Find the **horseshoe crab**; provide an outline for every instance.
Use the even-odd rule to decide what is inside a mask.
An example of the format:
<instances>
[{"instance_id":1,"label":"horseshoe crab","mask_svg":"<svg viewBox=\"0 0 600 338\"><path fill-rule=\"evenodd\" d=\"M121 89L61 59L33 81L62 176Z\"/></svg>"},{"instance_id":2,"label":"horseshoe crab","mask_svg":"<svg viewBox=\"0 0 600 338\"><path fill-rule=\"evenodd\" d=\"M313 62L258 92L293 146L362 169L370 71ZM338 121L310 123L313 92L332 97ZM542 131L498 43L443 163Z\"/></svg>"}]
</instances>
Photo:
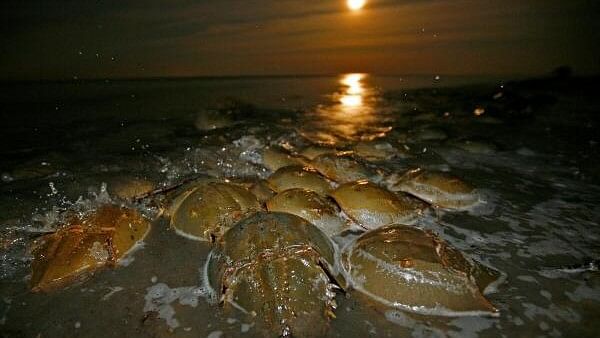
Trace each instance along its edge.
<instances>
[{"instance_id":1,"label":"horseshoe crab","mask_svg":"<svg viewBox=\"0 0 600 338\"><path fill-rule=\"evenodd\" d=\"M339 211L334 204L314 191L310 191L305 189L292 189L281 192L265 203L268 210L274 212L286 212L301 217L306 220L315 225L327 235L332 236L341 232L346 226L345 222L338 216Z\"/></svg>"},{"instance_id":2,"label":"horseshoe crab","mask_svg":"<svg viewBox=\"0 0 600 338\"><path fill-rule=\"evenodd\" d=\"M267 181L272 189L277 192L281 192L285 190L296 188L303 188L314 191L322 195L327 195L331 190L331 184L314 169L308 167L296 166L287 166L279 169L267 179Z\"/></svg>"},{"instance_id":3,"label":"horseshoe crab","mask_svg":"<svg viewBox=\"0 0 600 338\"><path fill-rule=\"evenodd\" d=\"M302 156L293 155L288 152L282 148L274 147L270 147L265 149L263 153L263 165L267 168L273 172L283 167L293 165L305 165L309 160Z\"/></svg>"},{"instance_id":4,"label":"horseshoe crab","mask_svg":"<svg viewBox=\"0 0 600 338\"><path fill-rule=\"evenodd\" d=\"M364 233L343 250L341 263L351 287L372 300L385 306L406 311L429 315L452 316L479 315L498 316L498 311L482 294L487 287L500 280L498 272L466 258L457 250L432 233L414 227L403 225L390 225Z\"/></svg>"},{"instance_id":5,"label":"horseshoe crab","mask_svg":"<svg viewBox=\"0 0 600 338\"><path fill-rule=\"evenodd\" d=\"M311 166L315 168L319 172L326 177L340 184L363 179L367 179L375 181L381 180L377 173L355 159L352 152L342 152L335 154L325 154L318 156L311 162Z\"/></svg>"},{"instance_id":6,"label":"horseshoe crab","mask_svg":"<svg viewBox=\"0 0 600 338\"><path fill-rule=\"evenodd\" d=\"M316 227L298 216L285 213L271 213L259 212L241 221L226 232L209 255L204 271L204 282L206 287L222 305L224 312L229 314L240 313L257 320L264 336L286 337L293 336L320 337L326 332L330 318L334 317L335 303L334 285L329 276L335 274L334 260L335 254L333 245L325 235Z\"/></svg>"},{"instance_id":7,"label":"horseshoe crab","mask_svg":"<svg viewBox=\"0 0 600 338\"><path fill-rule=\"evenodd\" d=\"M86 215L73 217L67 221L64 227L54 233L44 236L41 240L33 249L31 286L33 291L51 291L78 279L83 280L99 268L108 265L113 265L133 248L135 244L142 240L149 231L150 224L137 210L111 205L105 205Z\"/></svg>"},{"instance_id":8,"label":"horseshoe crab","mask_svg":"<svg viewBox=\"0 0 600 338\"><path fill-rule=\"evenodd\" d=\"M300 155L304 156L310 160L312 160L321 155L326 154L334 154L338 152L339 151L334 148L330 147L316 146L312 145L314 146L309 146L303 149L300 153Z\"/></svg>"},{"instance_id":9,"label":"horseshoe crab","mask_svg":"<svg viewBox=\"0 0 600 338\"><path fill-rule=\"evenodd\" d=\"M409 171L399 178L393 175L388 180L388 188L393 191L404 191L419 198L439 207L451 209L462 209L470 207L479 202L479 195L473 187L454 176L441 172L430 172L419 169L415 169Z\"/></svg>"},{"instance_id":10,"label":"horseshoe crab","mask_svg":"<svg viewBox=\"0 0 600 338\"><path fill-rule=\"evenodd\" d=\"M393 147L390 143L384 142L376 142L360 142L356 144L353 148L354 152L360 157L370 161L384 160L389 159L400 154L398 150Z\"/></svg>"},{"instance_id":11,"label":"horseshoe crab","mask_svg":"<svg viewBox=\"0 0 600 338\"><path fill-rule=\"evenodd\" d=\"M272 190L267 181L263 179L244 178L240 179L231 179L227 181L239 185L253 194L262 205L268 200L273 197L276 193Z\"/></svg>"},{"instance_id":12,"label":"horseshoe crab","mask_svg":"<svg viewBox=\"0 0 600 338\"><path fill-rule=\"evenodd\" d=\"M179 235L196 240L213 241L220 236L233 224L250 213L261 210L260 204L254 195L247 190L235 184L214 182L209 181L200 183L188 189L183 189L179 196L175 198L169 212L171 217L170 224Z\"/></svg>"},{"instance_id":13,"label":"horseshoe crab","mask_svg":"<svg viewBox=\"0 0 600 338\"><path fill-rule=\"evenodd\" d=\"M224 180L225 183L229 183L237 185L250 192L254 195L260 204L263 204L277 193L271 189L267 180L261 178L247 177L236 177L234 178L229 178Z\"/></svg>"},{"instance_id":14,"label":"horseshoe crab","mask_svg":"<svg viewBox=\"0 0 600 338\"><path fill-rule=\"evenodd\" d=\"M250 192L254 194L260 203L265 204L268 199L272 198L275 194L275 192L271 189L266 180L259 180L248 189Z\"/></svg>"},{"instance_id":15,"label":"horseshoe crab","mask_svg":"<svg viewBox=\"0 0 600 338\"><path fill-rule=\"evenodd\" d=\"M363 227L367 229L374 229L388 224L402 222L400 223L412 222L427 208L426 204L406 194L396 194L389 191L365 180L361 180L340 185L331 195L346 214Z\"/></svg>"}]
</instances>

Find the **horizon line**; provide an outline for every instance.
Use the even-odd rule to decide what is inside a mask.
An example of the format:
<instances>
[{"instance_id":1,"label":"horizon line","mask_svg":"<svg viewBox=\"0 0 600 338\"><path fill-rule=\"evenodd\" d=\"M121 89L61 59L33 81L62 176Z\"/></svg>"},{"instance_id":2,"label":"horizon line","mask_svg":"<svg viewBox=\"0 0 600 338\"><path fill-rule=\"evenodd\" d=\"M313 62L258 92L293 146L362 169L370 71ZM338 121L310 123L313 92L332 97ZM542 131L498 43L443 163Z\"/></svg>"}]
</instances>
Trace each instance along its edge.
<instances>
[{"instance_id":1,"label":"horizon line","mask_svg":"<svg viewBox=\"0 0 600 338\"><path fill-rule=\"evenodd\" d=\"M552 72L537 74L459 74L427 73L385 74L379 73L357 72L342 72L338 73L286 74L255 74L233 75L204 75L176 76L151 76L129 77L88 77L84 78L40 79L0 79L0 83L65 83L88 82L104 82L151 81L178 81L185 80L189 81L198 80L250 79L281 78L312 78L333 77L348 74L366 74L370 76L381 77L396 77L398 78L420 76L425 77L429 76L434 78L438 76L443 80L444 77L503 78L507 81L520 79L533 78L552 76ZM575 73L572 77L591 77L600 76L600 74L579 74Z\"/></svg>"}]
</instances>

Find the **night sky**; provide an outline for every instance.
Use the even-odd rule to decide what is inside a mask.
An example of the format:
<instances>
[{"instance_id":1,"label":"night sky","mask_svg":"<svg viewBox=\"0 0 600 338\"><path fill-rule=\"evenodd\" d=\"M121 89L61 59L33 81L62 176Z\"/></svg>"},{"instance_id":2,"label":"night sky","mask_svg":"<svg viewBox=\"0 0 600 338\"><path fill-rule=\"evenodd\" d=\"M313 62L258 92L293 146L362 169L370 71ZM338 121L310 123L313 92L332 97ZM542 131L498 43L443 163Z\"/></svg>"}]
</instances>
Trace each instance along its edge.
<instances>
[{"instance_id":1,"label":"night sky","mask_svg":"<svg viewBox=\"0 0 600 338\"><path fill-rule=\"evenodd\" d=\"M546 73L560 65L571 65L578 74L598 73L600 69L599 46L600 36L600 2L596 0L453 0L368 0L366 6L358 11L349 11L345 0L163 0L95 0L3 0L0 5L1 27L0 78L6 80L155 77L160 76L220 76L298 74L334 74L348 72L363 72L385 74L534 75Z\"/></svg>"}]
</instances>

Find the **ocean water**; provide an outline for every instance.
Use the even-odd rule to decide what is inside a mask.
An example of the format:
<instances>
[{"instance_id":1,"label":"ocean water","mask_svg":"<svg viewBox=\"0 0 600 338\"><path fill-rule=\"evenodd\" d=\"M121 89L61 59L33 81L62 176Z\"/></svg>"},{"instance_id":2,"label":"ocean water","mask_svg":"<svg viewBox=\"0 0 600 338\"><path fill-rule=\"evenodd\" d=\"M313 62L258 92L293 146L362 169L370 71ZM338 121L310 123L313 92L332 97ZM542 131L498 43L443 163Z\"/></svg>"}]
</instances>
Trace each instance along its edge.
<instances>
[{"instance_id":1,"label":"ocean water","mask_svg":"<svg viewBox=\"0 0 600 338\"><path fill-rule=\"evenodd\" d=\"M513 82L493 77L379 76L364 74L347 74L336 76L304 77L180 79L22 83L1 84L2 109L0 207L0 332L6 337L123 337L181 337L256 336L255 323L245 317L228 318L207 301L199 279L210 245L178 236L164 219L156 219L142 246L117 268L99 271L92 278L51 293L32 293L28 290L30 247L35 239L51 230L64 210L85 209L116 198L118 187L133 180L143 180L160 189L199 174L223 177L266 177L271 173L261 165L261 150L267 145L280 145L296 151L312 144L330 144L344 149L362 141L386 142L403 155L371 164L388 173L400 173L415 167L451 172L478 188L485 202L470 211L438 210L418 220L417 225L434 231L469 256L501 271L506 279L488 298L501 310L499 318L471 317L446 318L421 316L380 309L352 292L337 295L338 308L327 335L334 337L397 336L433 337L596 336L600 328L600 274L597 266L600 255L600 185L597 129L600 103L594 92L596 78L551 78ZM149 205L136 205L150 218L157 212Z\"/></svg>"}]
</instances>

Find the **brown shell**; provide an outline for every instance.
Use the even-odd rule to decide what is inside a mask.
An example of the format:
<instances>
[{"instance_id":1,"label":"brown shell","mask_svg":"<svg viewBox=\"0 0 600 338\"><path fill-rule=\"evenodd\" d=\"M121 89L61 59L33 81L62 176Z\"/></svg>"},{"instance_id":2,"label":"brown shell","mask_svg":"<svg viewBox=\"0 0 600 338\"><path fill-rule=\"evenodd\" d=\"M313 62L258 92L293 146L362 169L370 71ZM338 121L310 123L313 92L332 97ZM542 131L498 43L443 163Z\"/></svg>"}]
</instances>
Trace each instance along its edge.
<instances>
[{"instance_id":1,"label":"brown shell","mask_svg":"<svg viewBox=\"0 0 600 338\"><path fill-rule=\"evenodd\" d=\"M113 264L128 253L136 243L143 239L149 229L149 222L136 210L124 208L113 205L106 205L89 214L82 217L73 217L60 231L44 236L33 250L32 272L31 285L33 291L50 291L78 279L84 279L99 268L109 264Z\"/></svg>"},{"instance_id":2,"label":"brown shell","mask_svg":"<svg viewBox=\"0 0 600 338\"><path fill-rule=\"evenodd\" d=\"M479 196L474 188L457 177L446 173L427 171L419 169L409 171L398 179L391 178L390 190L406 192L432 204L443 208L456 209L466 208L475 205L479 200Z\"/></svg>"},{"instance_id":3,"label":"brown shell","mask_svg":"<svg viewBox=\"0 0 600 338\"><path fill-rule=\"evenodd\" d=\"M326 177L340 184L363 179L378 180L378 176L376 172L370 169L353 157L351 152L343 152L345 153L331 154L326 154L318 156L311 162L311 166L315 168L319 172Z\"/></svg>"},{"instance_id":4,"label":"brown shell","mask_svg":"<svg viewBox=\"0 0 600 338\"><path fill-rule=\"evenodd\" d=\"M178 209L182 202L186 199L188 195L195 191L199 187L212 183L218 183L223 181L209 176L199 176L185 181L173 187L169 187L167 192L162 195L162 199L160 199L158 204L160 207L163 216L171 217Z\"/></svg>"},{"instance_id":5,"label":"brown shell","mask_svg":"<svg viewBox=\"0 0 600 338\"><path fill-rule=\"evenodd\" d=\"M342 253L342 265L353 288L376 302L386 306L422 314L449 316L478 315L497 315L497 309L483 296L482 291L491 283L499 279L499 273L474 261L468 260L458 251L433 234L414 227L403 225L390 225L363 234Z\"/></svg>"},{"instance_id":6,"label":"brown shell","mask_svg":"<svg viewBox=\"0 0 600 338\"><path fill-rule=\"evenodd\" d=\"M297 188L302 188L314 191L322 195L328 195L331 190L331 186L329 182L315 170L309 167L297 166L287 166L279 169L267 179L267 181L272 189L277 192L281 192L287 190Z\"/></svg>"},{"instance_id":7,"label":"brown shell","mask_svg":"<svg viewBox=\"0 0 600 338\"><path fill-rule=\"evenodd\" d=\"M186 190L182 199L175 199L176 205L172 212L170 224L181 236L197 240L213 241L220 236L233 224L247 215L261 209L260 203L253 194L238 185L225 183L210 182L196 186L191 192Z\"/></svg>"},{"instance_id":8,"label":"brown shell","mask_svg":"<svg viewBox=\"0 0 600 338\"><path fill-rule=\"evenodd\" d=\"M270 147L265 149L262 155L263 165L271 171L275 171L283 167L293 165L303 165L308 164L309 160L301 156L293 155L281 148L275 147Z\"/></svg>"},{"instance_id":9,"label":"brown shell","mask_svg":"<svg viewBox=\"0 0 600 338\"><path fill-rule=\"evenodd\" d=\"M301 217L320 228L326 235L332 236L341 232L346 228L345 222L338 216L339 211L335 205L326 198L323 197L315 192L304 189L291 189L282 192L270 199L266 204L268 210L274 212L286 212Z\"/></svg>"},{"instance_id":10,"label":"brown shell","mask_svg":"<svg viewBox=\"0 0 600 338\"><path fill-rule=\"evenodd\" d=\"M356 155L367 160L373 161L389 159L399 154L398 150L396 149L390 144L386 142L376 141L370 142L360 142L354 145L353 149Z\"/></svg>"},{"instance_id":11,"label":"brown shell","mask_svg":"<svg viewBox=\"0 0 600 338\"><path fill-rule=\"evenodd\" d=\"M321 155L326 154L334 154L338 152L335 148L331 147L316 146L312 145L314 146L309 146L305 148L300 151L300 155L301 155L311 160L312 160Z\"/></svg>"},{"instance_id":12,"label":"brown shell","mask_svg":"<svg viewBox=\"0 0 600 338\"><path fill-rule=\"evenodd\" d=\"M254 194L254 195L260 203L264 203L275 195L275 193L271 188L267 182L268 181L260 179L250 186L248 190L252 193Z\"/></svg>"},{"instance_id":13,"label":"brown shell","mask_svg":"<svg viewBox=\"0 0 600 338\"><path fill-rule=\"evenodd\" d=\"M268 200L274 196L276 192L272 190L267 181L263 179L253 178L236 178L230 179L227 182L239 185L253 194L262 205Z\"/></svg>"},{"instance_id":14,"label":"brown shell","mask_svg":"<svg viewBox=\"0 0 600 338\"><path fill-rule=\"evenodd\" d=\"M361 180L344 184L337 188L331 195L346 214L356 222L366 229L374 229L388 224L412 222L427 208L426 204L410 196L404 194L400 195L389 191L365 180Z\"/></svg>"},{"instance_id":15,"label":"brown shell","mask_svg":"<svg viewBox=\"0 0 600 338\"><path fill-rule=\"evenodd\" d=\"M298 245L309 245L315 248L327 263L333 266L335 261L333 244L321 230L300 217L286 213L272 212L258 212L242 220L236 224L218 241L223 249L224 254L234 260L240 260L254 257L265 250L279 250Z\"/></svg>"},{"instance_id":16,"label":"brown shell","mask_svg":"<svg viewBox=\"0 0 600 338\"><path fill-rule=\"evenodd\" d=\"M253 215L237 224L228 231L218 243L217 247L211 252L205 270L205 278L209 290L214 291L216 299L221 299L224 313L241 312L250 316L253 320L257 320L258 328L264 336L296 336L319 337L324 335L335 307L334 297L327 271L322 268L333 269L335 253L333 245L319 229L301 218L287 213L267 213L261 212Z\"/></svg>"}]
</instances>

